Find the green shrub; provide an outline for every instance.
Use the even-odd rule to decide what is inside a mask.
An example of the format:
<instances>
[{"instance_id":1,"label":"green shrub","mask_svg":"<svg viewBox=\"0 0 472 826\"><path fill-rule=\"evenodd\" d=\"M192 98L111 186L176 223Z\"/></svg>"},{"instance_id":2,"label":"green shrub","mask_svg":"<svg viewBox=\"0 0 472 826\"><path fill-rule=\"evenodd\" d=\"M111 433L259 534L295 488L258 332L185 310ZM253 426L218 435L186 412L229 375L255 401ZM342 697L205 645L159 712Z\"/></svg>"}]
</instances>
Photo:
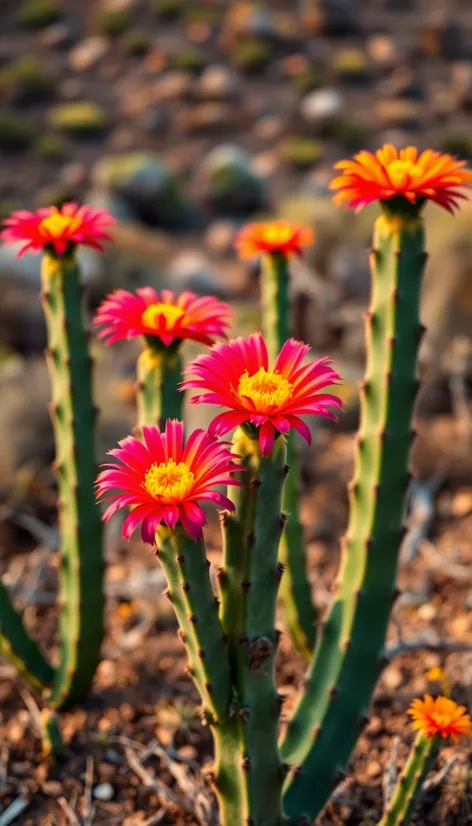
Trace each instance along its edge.
<instances>
[{"instance_id":1,"label":"green shrub","mask_svg":"<svg viewBox=\"0 0 472 826\"><path fill-rule=\"evenodd\" d=\"M13 112L0 111L0 149L13 151L27 149L31 144L34 137L34 129L29 120Z\"/></svg>"},{"instance_id":2,"label":"green shrub","mask_svg":"<svg viewBox=\"0 0 472 826\"><path fill-rule=\"evenodd\" d=\"M138 30L132 30L123 36L121 43L126 53L131 56L136 57L144 56L149 51L150 45L149 38L145 33Z\"/></svg>"},{"instance_id":3,"label":"green shrub","mask_svg":"<svg viewBox=\"0 0 472 826\"><path fill-rule=\"evenodd\" d=\"M182 0L151 0L151 10L163 20L174 21L181 17L183 10L183 4Z\"/></svg>"},{"instance_id":4,"label":"green shrub","mask_svg":"<svg viewBox=\"0 0 472 826\"><path fill-rule=\"evenodd\" d=\"M236 66L244 71L251 72L257 72L261 71L267 67L271 61L273 55L270 45L266 42L258 40L248 40L239 43L235 46L233 54L233 59Z\"/></svg>"},{"instance_id":5,"label":"green shrub","mask_svg":"<svg viewBox=\"0 0 472 826\"><path fill-rule=\"evenodd\" d=\"M360 49L352 48L347 48L338 51L335 55L332 64L332 70L334 75L339 79L350 81L356 81L364 79L368 71L368 62L366 56Z\"/></svg>"},{"instance_id":6,"label":"green shrub","mask_svg":"<svg viewBox=\"0 0 472 826\"><path fill-rule=\"evenodd\" d=\"M175 68L193 72L201 71L205 65L206 59L202 51L196 47L189 46L173 54L172 63Z\"/></svg>"},{"instance_id":7,"label":"green shrub","mask_svg":"<svg viewBox=\"0 0 472 826\"><path fill-rule=\"evenodd\" d=\"M107 116L103 108L96 103L84 101L80 102L67 103L52 107L49 111L47 119L49 127L53 130L72 134L78 136L85 136L92 135L103 132L107 124Z\"/></svg>"},{"instance_id":8,"label":"green shrub","mask_svg":"<svg viewBox=\"0 0 472 826\"><path fill-rule=\"evenodd\" d=\"M323 154L323 148L318 142L310 138L294 137L286 140L282 147L282 157L285 162L296 168L303 169L311 167L318 163L321 159Z\"/></svg>"},{"instance_id":9,"label":"green shrub","mask_svg":"<svg viewBox=\"0 0 472 826\"><path fill-rule=\"evenodd\" d=\"M35 100L46 97L51 93L53 86L50 76L45 70L39 60L35 57L31 55L26 55L21 57L12 64L0 71L0 92L4 92L13 93L20 100L27 101L32 99Z\"/></svg>"},{"instance_id":10,"label":"green shrub","mask_svg":"<svg viewBox=\"0 0 472 826\"><path fill-rule=\"evenodd\" d=\"M36 192L35 199L35 206L38 208L52 205L58 207L74 199L74 194L69 188L59 184L53 184L42 187Z\"/></svg>"},{"instance_id":11,"label":"green shrub","mask_svg":"<svg viewBox=\"0 0 472 826\"><path fill-rule=\"evenodd\" d=\"M293 83L295 87L304 93L317 89L322 85L322 79L320 71L313 67L307 67L307 69L299 74L293 76Z\"/></svg>"},{"instance_id":12,"label":"green shrub","mask_svg":"<svg viewBox=\"0 0 472 826\"><path fill-rule=\"evenodd\" d=\"M133 22L132 16L129 9L123 8L117 9L108 9L102 10L95 15L95 29L102 34L114 37L121 35L132 26Z\"/></svg>"},{"instance_id":13,"label":"green shrub","mask_svg":"<svg viewBox=\"0 0 472 826\"><path fill-rule=\"evenodd\" d=\"M60 158L64 155L64 144L63 140L59 135L51 134L46 134L38 137L35 143L35 151L38 156L46 160L52 160Z\"/></svg>"},{"instance_id":14,"label":"green shrub","mask_svg":"<svg viewBox=\"0 0 472 826\"><path fill-rule=\"evenodd\" d=\"M18 14L18 19L20 23L29 28L38 29L48 26L60 19L63 10L61 0L24 0L20 4Z\"/></svg>"},{"instance_id":15,"label":"green shrub","mask_svg":"<svg viewBox=\"0 0 472 826\"><path fill-rule=\"evenodd\" d=\"M365 145L367 139L368 129L366 125L360 122L346 118L338 118L330 125L330 133L333 138L343 144L346 149L356 150Z\"/></svg>"}]
</instances>

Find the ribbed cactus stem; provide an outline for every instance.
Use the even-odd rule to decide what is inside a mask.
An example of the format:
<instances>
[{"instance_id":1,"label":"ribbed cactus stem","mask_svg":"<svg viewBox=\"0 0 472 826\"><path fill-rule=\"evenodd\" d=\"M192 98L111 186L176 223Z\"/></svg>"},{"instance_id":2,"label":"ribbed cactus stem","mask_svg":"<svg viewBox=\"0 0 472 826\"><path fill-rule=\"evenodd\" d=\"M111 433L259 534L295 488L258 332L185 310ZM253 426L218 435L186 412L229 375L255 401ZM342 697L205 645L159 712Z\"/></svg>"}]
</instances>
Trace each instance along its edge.
<instances>
[{"instance_id":1,"label":"ribbed cactus stem","mask_svg":"<svg viewBox=\"0 0 472 826\"><path fill-rule=\"evenodd\" d=\"M220 610L220 619L227 641L232 681L235 687L240 691L244 660L244 654L240 641L245 632L245 620L250 558L249 553L249 540L252 540L254 509L256 490L254 484L254 465L258 460L258 451L254 441L248 438L242 429L238 428L234 436L232 450L238 458L238 464L245 469L237 476L243 487L230 487L227 494L235 506L235 513L222 513L223 537L223 562L218 574L218 580L221 603Z\"/></svg>"},{"instance_id":2,"label":"ribbed cactus stem","mask_svg":"<svg viewBox=\"0 0 472 826\"><path fill-rule=\"evenodd\" d=\"M45 253L42 264L42 297L48 332L47 358L52 388L51 412L56 442L56 465L59 494L59 524L61 535L61 558L60 581L61 614L60 621L61 653L51 700L54 707L69 706L83 698L89 688L98 663L103 635L103 577L102 524L93 493L96 476L95 431L96 411L92 397L91 358L88 349L88 337L84 326L79 268L73 254L60 259Z\"/></svg>"},{"instance_id":3,"label":"ribbed cactus stem","mask_svg":"<svg viewBox=\"0 0 472 826\"><path fill-rule=\"evenodd\" d=\"M152 337L147 337L145 348L138 358L137 370L138 374L138 425L158 426L163 431L167 419L182 419L183 394L179 390L179 385L182 379L182 363L179 348L164 348L159 342L153 342Z\"/></svg>"},{"instance_id":4,"label":"ribbed cactus stem","mask_svg":"<svg viewBox=\"0 0 472 826\"><path fill-rule=\"evenodd\" d=\"M435 762L441 743L441 736L427 737L420 732L416 738L406 765L397 781L391 800L387 803L384 815L376 826L406 826L409 822L425 779Z\"/></svg>"},{"instance_id":5,"label":"ribbed cactus stem","mask_svg":"<svg viewBox=\"0 0 472 826\"><path fill-rule=\"evenodd\" d=\"M310 584L308 580L304 533L299 514L300 490L300 474L298 452L295 434L290 434L287 441L287 462L290 467L290 472L285 482L283 507L287 515L287 523L281 542L279 552L279 560L286 570L280 589L279 596L284 612L285 625L295 647L307 660L311 656L315 643L318 613L312 599ZM291 336L289 285L289 265L287 257L279 252L265 254L262 259L262 276L261 280L263 319L263 330L270 358L273 364L282 346Z\"/></svg>"},{"instance_id":6,"label":"ribbed cactus stem","mask_svg":"<svg viewBox=\"0 0 472 826\"><path fill-rule=\"evenodd\" d=\"M54 756L58 756L64 753L64 743L60 726L59 718L56 712L50 709L43 709L40 715L40 721L42 736L42 748L44 757Z\"/></svg>"},{"instance_id":7,"label":"ribbed cactus stem","mask_svg":"<svg viewBox=\"0 0 472 826\"><path fill-rule=\"evenodd\" d=\"M174 608L189 661L190 671L200 694L205 714L212 729L215 743L215 765L214 780L219 802L221 823L225 826L243 826L246 820L246 803L240 743L240 723L233 705L233 695L225 636L218 615L218 603L212 590L205 550L203 542L195 542L182 531L159 528L156 534L157 553L167 579L169 598Z\"/></svg>"},{"instance_id":8,"label":"ribbed cactus stem","mask_svg":"<svg viewBox=\"0 0 472 826\"><path fill-rule=\"evenodd\" d=\"M287 469L285 439L278 438L270 456L259 458L253 483L256 491L254 511L254 532L249 545L250 560L246 607L245 632L240 643L245 653L241 700L250 816L253 826L280 826L282 819L281 795L284 776L277 743L281 705L275 682L274 666L278 640L275 624L277 594L282 571L278 562L278 549L285 521L282 511L282 494Z\"/></svg>"},{"instance_id":9,"label":"ribbed cactus stem","mask_svg":"<svg viewBox=\"0 0 472 826\"><path fill-rule=\"evenodd\" d=\"M385 212L376 222L372 258L372 301L367 317L367 370L361 393L361 424L357 442L355 475L350 487L350 518L343 546L342 562L333 604L318 642L306 686L281 746L282 758L293 766L285 787L284 810L292 822L303 816L313 819L324 805L355 744L375 686L395 592L398 555L402 536L404 498L408 483L408 460L412 438L411 422L417 386L416 361L422 330L418 317L421 286L425 260L423 223L420 217Z\"/></svg>"},{"instance_id":10,"label":"ribbed cactus stem","mask_svg":"<svg viewBox=\"0 0 472 826\"><path fill-rule=\"evenodd\" d=\"M29 687L41 694L51 687L54 677L54 670L45 657L36 643L28 633L13 605L7 590L0 579L0 656L4 658L15 667L19 675Z\"/></svg>"}]
</instances>

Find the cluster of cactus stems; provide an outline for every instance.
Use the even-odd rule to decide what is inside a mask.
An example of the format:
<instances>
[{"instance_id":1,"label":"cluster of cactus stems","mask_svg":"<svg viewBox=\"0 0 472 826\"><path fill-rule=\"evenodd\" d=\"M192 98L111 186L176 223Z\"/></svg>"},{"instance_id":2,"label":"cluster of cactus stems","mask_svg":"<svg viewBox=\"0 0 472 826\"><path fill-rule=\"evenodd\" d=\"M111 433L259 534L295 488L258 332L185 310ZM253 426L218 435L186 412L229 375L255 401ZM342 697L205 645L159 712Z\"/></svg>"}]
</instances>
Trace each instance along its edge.
<instances>
[{"instance_id":1,"label":"cluster of cactus stems","mask_svg":"<svg viewBox=\"0 0 472 826\"><path fill-rule=\"evenodd\" d=\"M361 411L353 480L349 489L350 513L331 609L320 622L307 575L305 542L299 513L300 485L296 438L288 419L278 415L278 432L270 450L263 449L262 427L249 417L235 430L232 451L240 466L240 486L227 490L236 510L221 513L223 552L215 596L203 540L189 537L172 502L162 501L167 526L160 522L155 534L156 551L167 580L167 595L174 608L189 665L215 745L214 783L223 826L277 826L314 821L337 784L365 721L382 661L389 618L396 595L396 580L411 443L415 435L411 424L417 388L416 361L423 330L418 315L426 259L421 199L387 195L381 199L381 214L375 225L371 258L372 292L366 319L367 366L360 394ZM82 315L80 278L73 245L63 256L45 249L42 268L42 296L48 331L48 359L52 388L51 411L56 441L61 539L61 658L54 669L24 627L0 583L0 653L12 661L29 685L47 697L52 708L62 708L82 698L96 670L103 633L103 563L100 513L94 501L95 464L94 435L96 413L92 396L90 355ZM182 419L180 338L166 347L157 335L144 335L144 349L138 361L138 427L163 426L168 419ZM265 340L272 365L290 334L289 249L270 245L263 250L261 282ZM437 754L441 738L420 732L378 826L406 826L425 777ZM276 624L277 602L282 606L286 628L298 652L310 662L307 678L291 719L280 736L282 700L277 688L275 666L279 635ZM407 186L421 170L414 149L399 159L389 147L379 154L391 163L395 186ZM61 748L56 716L48 710L45 732L51 751ZM449 208L457 197L447 177L436 200ZM349 161L346 188L352 191L356 165ZM384 186L384 165L377 180L373 171L373 186ZM425 155L424 164L432 163L437 176L436 156ZM147 474L142 486L149 497Z\"/></svg>"},{"instance_id":2,"label":"cluster of cactus stems","mask_svg":"<svg viewBox=\"0 0 472 826\"><path fill-rule=\"evenodd\" d=\"M368 360L361 392L361 422L357 442L355 475L350 487L350 516L332 608L316 634L317 611L311 599L300 520L296 452L293 436L277 438L270 456L262 456L254 429L243 424L235 433L232 446L242 465L242 488L228 493L236 506L235 514L222 513L223 557L218 576L218 599L213 596L203 544L190 541L182 532L159 529L156 538L157 551L168 580L168 594L174 606L193 675L215 742L215 785L223 824L269 826L313 820L323 807L340 777L366 718L381 664L390 612L396 595L397 560L403 532L404 499L408 484L408 458L413 435L411 422L416 392L416 359L423 329L419 321L419 301L425 261L423 222L418 209L385 204L375 227L372 257L372 300L366 319ZM279 635L275 621L278 596L285 612L286 626L297 649L306 657L313 651L306 684L282 739L279 732L282 700L277 691L274 664ZM272 361L289 335L288 258L279 252L264 254L262 264L263 317L268 350ZM419 736L381 825L398 826L407 822L423 778L436 754L438 741Z\"/></svg>"},{"instance_id":3,"label":"cluster of cactus stems","mask_svg":"<svg viewBox=\"0 0 472 826\"><path fill-rule=\"evenodd\" d=\"M42 262L42 300L47 324L48 340L46 355L51 379L52 397L50 407L56 442L55 468L58 482L58 503L61 550L59 597L60 603L60 656L57 668L52 665L26 630L4 587L0 585L0 653L15 665L25 682L43 696L52 708L64 708L82 700L87 692L98 664L104 629L102 526L95 502L94 487L96 476L95 435L96 409L93 402L91 360L83 317L80 271L72 248L65 256L58 256L45 249Z\"/></svg>"}]
</instances>

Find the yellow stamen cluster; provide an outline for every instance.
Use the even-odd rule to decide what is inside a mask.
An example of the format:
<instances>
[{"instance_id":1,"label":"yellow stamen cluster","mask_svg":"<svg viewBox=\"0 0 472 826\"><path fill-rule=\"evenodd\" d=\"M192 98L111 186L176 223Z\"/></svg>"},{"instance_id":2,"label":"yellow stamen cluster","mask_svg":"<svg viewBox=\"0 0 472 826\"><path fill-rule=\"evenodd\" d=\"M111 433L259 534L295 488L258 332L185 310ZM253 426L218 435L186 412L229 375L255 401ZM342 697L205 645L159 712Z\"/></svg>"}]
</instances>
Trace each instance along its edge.
<instances>
[{"instance_id":1,"label":"yellow stamen cluster","mask_svg":"<svg viewBox=\"0 0 472 826\"><path fill-rule=\"evenodd\" d=\"M176 463L173 459L169 459L165 462L159 463L154 463L145 474L144 485L147 492L152 496L159 499L165 504L177 503L184 500L193 488L195 480L195 476L185 462Z\"/></svg>"},{"instance_id":2,"label":"yellow stamen cluster","mask_svg":"<svg viewBox=\"0 0 472 826\"><path fill-rule=\"evenodd\" d=\"M40 226L40 231L44 231L44 233L55 238L59 238L68 230L75 227L77 221L74 216L68 216L57 212L42 220Z\"/></svg>"},{"instance_id":3,"label":"yellow stamen cluster","mask_svg":"<svg viewBox=\"0 0 472 826\"><path fill-rule=\"evenodd\" d=\"M387 170L391 181L394 186L400 188L406 185L410 181L414 182L414 178L424 178L424 170L418 165L409 160L399 160L401 159L393 161L387 165Z\"/></svg>"},{"instance_id":4,"label":"yellow stamen cluster","mask_svg":"<svg viewBox=\"0 0 472 826\"><path fill-rule=\"evenodd\" d=\"M181 319L184 315L184 310L172 304L156 303L147 307L142 316L142 320L143 324L151 328L159 329L159 319L164 318L166 322L166 328L169 329L173 327L177 321Z\"/></svg>"},{"instance_id":5,"label":"yellow stamen cluster","mask_svg":"<svg viewBox=\"0 0 472 826\"><path fill-rule=\"evenodd\" d=\"M240 377L238 389L238 395L252 399L258 412L264 412L271 406L281 407L291 399L293 392L292 384L282 375L278 372L267 370L262 366L256 373L250 376L247 371Z\"/></svg>"}]
</instances>

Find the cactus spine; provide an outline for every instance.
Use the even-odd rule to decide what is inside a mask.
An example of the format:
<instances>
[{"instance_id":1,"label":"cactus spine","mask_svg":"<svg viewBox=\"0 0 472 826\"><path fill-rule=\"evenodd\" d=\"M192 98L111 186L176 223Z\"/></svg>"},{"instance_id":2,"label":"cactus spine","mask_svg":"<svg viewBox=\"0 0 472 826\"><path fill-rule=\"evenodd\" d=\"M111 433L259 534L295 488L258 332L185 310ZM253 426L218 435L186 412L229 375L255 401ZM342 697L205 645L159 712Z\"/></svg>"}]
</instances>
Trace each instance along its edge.
<instances>
[{"instance_id":1,"label":"cactus spine","mask_svg":"<svg viewBox=\"0 0 472 826\"><path fill-rule=\"evenodd\" d=\"M240 742L239 720L232 706L233 695L225 637L218 616L218 603L213 594L203 542L195 542L182 531L159 528L156 535L157 553L165 573L168 585L167 594L174 607L189 660L191 674L200 693L206 718L212 729L215 742L215 784L219 800L222 823L226 826L240 826L245 820L245 797Z\"/></svg>"},{"instance_id":2,"label":"cactus spine","mask_svg":"<svg viewBox=\"0 0 472 826\"><path fill-rule=\"evenodd\" d=\"M417 353L422 331L418 318L420 291L425 260L423 222L416 212L390 211L385 203L382 216L376 222L371 260L372 278L372 301L367 317L367 370L361 393L361 422L357 446L355 475L350 487L350 517L334 601L316 648L305 691L300 700L281 746L282 757L293 766L285 787L284 809L292 823L302 816L313 819L324 804L355 743L375 686L391 608L394 597L398 554L402 535L403 504L408 478L408 460L412 434L410 427L417 386L415 373Z\"/></svg>"},{"instance_id":3,"label":"cactus spine","mask_svg":"<svg viewBox=\"0 0 472 826\"><path fill-rule=\"evenodd\" d=\"M95 504L94 489L96 466L94 443L96 411L93 404L91 380L91 363L82 313L82 294L79 269L73 253L59 259L45 252L42 264L42 298L48 330L48 347L47 356L52 388L51 412L56 440L56 463L59 491L59 519L61 534L61 568L60 572L61 616L60 622L61 656L50 703L56 708L69 706L82 698L88 689L98 664L103 632L103 575L102 530L100 514Z\"/></svg>"},{"instance_id":4,"label":"cactus spine","mask_svg":"<svg viewBox=\"0 0 472 826\"><path fill-rule=\"evenodd\" d=\"M399 778L390 801L388 801L384 815L376 826L407 826L414 809L417 799L421 791L424 780L435 762L441 743L441 736L429 737L419 732L415 740L408 760Z\"/></svg>"},{"instance_id":5,"label":"cactus spine","mask_svg":"<svg viewBox=\"0 0 472 826\"><path fill-rule=\"evenodd\" d=\"M282 536L279 552L279 559L285 570L280 589L279 596L283 607L286 626L295 647L300 654L309 659L314 647L318 615L312 600L307 570L303 527L300 520L299 509L300 494L299 485L300 479L299 460L295 432L287 437L287 462L290 468L284 487L284 511L287 515L285 530ZM264 335L270 357L274 363L281 348L290 336L289 270L287 257L278 251L262 256L262 298Z\"/></svg>"},{"instance_id":6,"label":"cactus spine","mask_svg":"<svg viewBox=\"0 0 472 826\"><path fill-rule=\"evenodd\" d=\"M37 644L27 632L20 617L14 608L7 590L0 579L0 654L12 664L26 683L34 690L43 693L51 686L54 678L54 670L43 655Z\"/></svg>"},{"instance_id":7,"label":"cactus spine","mask_svg":"<svg viewBox=\"0 0 472 826\"><path fill-rule=\"evenodd\" d=\"M167 419L182 419L182 409L183 397L179 390L179 385L181 378L182 363L179 349L181 342L176 342L177 346L166 348L158 340L146 335L145 340L146 346L138 360L138 422L139 426L148 425L158 425L163 431Z\"/></svg>"}]
</instances>

